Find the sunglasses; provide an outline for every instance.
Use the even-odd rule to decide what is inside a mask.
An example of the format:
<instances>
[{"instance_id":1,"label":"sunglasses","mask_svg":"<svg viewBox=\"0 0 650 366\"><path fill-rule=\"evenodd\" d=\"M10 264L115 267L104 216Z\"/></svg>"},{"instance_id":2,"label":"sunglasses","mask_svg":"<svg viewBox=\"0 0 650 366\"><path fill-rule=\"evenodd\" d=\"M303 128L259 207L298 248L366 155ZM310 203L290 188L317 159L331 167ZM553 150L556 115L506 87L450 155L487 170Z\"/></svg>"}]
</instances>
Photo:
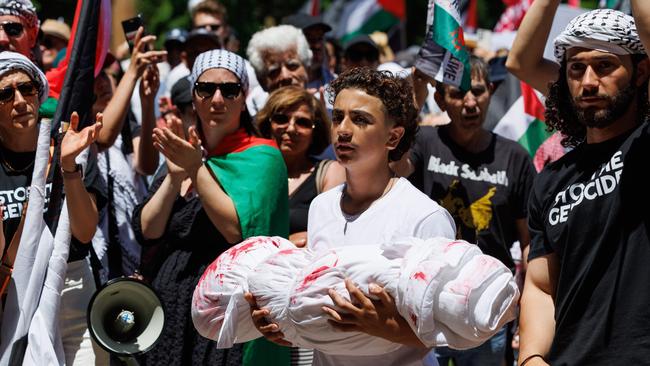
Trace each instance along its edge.
<instances>
[{"instance_id":1,"label":"sunglasses","mask_svg":"<svg viewBox=\"0 0 650 366\"><path fill-rule=\"evenodd\" d=\"M278 113L271 115L271 121L277 125L283 127L288 125L291 119L289 115ZM294 125L301 128L308 129L313 129L315 126L314 122L310 119L303 117L299 117L294 120Z\"/></svg>"},{"instance_id":2,"label":"sunglasses","mask_svg":"<svg viewBox=\"0 0 650 366\"><path fill-rule=\"evenodd\" d=\"M24 28L22 24L17 22L12 22L8 21L6 22L0 23L0 26L9 37L15 37L20 36L23 32Z\"/></svg>"},{"instance_id":3,"label":"sunglasses","mask_svg":"<svg viewBox=\"0 0 650 366\"><path fill-rule=\"evenodd\" d=\"M15 88L12 86L5 87L0 89L0 104L4 104L9 102L13 100L15 96L15 91L18 90L22 96L34 96L38 94L38 87L34 82L30 81L17 84Z\"/></svg>"},{"instance_id":4,"label":"sunglasses","mask_svg":"<svg viewBox=\"0 0 650 366\"><path fill-rule=\"evenodd\" d=\"M209 31L214 31L216 32L221 26L221 24L205 24L203 25L194 27L194 29L205 29Z\"/></svg>"},{"instance_id":5,"label":"sunglasses","mask_svg":"<svg viewBox=\"0 0 650 366\"><path fill-rule=\"evenodd\" d=\"M229 99L234 99L238 97L242 91L242 87L241 83L229 82L222 83L206 82L196 82L194 86L194 91L197 96L203 99L211 97L215 94L216 90L219 89L223 97Z\"/></svg>"}]
</instances>

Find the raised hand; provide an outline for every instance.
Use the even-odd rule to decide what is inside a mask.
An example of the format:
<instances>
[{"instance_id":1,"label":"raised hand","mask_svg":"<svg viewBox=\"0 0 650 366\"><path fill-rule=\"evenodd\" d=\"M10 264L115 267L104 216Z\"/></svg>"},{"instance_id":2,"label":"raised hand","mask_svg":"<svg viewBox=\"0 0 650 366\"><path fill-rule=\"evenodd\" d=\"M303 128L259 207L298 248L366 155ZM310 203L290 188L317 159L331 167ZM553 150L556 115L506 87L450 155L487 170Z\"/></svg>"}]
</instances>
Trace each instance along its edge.
<instances>
[{"instance_id":1,"label":"raised hand","mask_svg":"<svg viewBox=\"0 0 650 366\"><path fill-rule=\"evenodd\" d=\"M86 148L96 141L103 124L103 117L101 113L97 113L96 118L96 122L80 131L77 131L79 123L79 117L77 112L73 112L70 118L70 125L61 143L61 155L60 162L63 169L67 171L73 171L76 165L75 158Z\"/></svg>"},{"instance_id":2,"label":"raised hand","mask_svg":"<svg viewBox=\"0 0 650 366\"><path fill-rule=\"evenodd\" d=\"M142 100L148 99L152 101L158 91L160 84L160 80L158 68L153 65L149 65L151 66L146 67L142 76L139 92Z\"/></svg>"},{"instance_id":3,"label":"raised hand","mask_svg":"<svg viewBox=\"0 0 650 366\"><path fill-rule=\"evenodd\" d=\"M167 126L164 128L154 128L153 133L153 139L154 147L166 157L169 173L178 175L184 173L186 177L193 175L202 166L202 157L201 142L194 126L190 127L188 134L188 138L185 137L182 121L175 115L170 115L167 120Z\"/></svg>"},{"instance_id":4,"label":"raised hand","mask_svg":"<svg viewBox=\"0 0 650 366\"><path fill-rule=\"evenodd\" d=\"M140 27L137 32L134 41L134 45L131 57L131 60L128 71L135 72L137 78L141 78L148 66L152 67L159 62L163 62L167 54L167 51L159 51L153 50L153 46L156 39L156 36L151 35L143 36L144 32L144 28ZM149 51L145 50L148 48L152 50Z\"/></svg>"}]
</instances>

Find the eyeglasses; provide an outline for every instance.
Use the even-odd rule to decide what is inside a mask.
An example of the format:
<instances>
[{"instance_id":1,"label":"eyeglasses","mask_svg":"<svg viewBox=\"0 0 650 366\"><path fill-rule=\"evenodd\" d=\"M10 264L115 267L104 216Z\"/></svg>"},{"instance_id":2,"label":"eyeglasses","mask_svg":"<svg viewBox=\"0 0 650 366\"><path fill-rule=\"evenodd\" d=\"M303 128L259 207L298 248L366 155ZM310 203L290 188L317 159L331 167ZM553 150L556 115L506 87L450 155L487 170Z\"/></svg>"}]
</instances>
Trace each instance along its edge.
<instances>
[{"instance_id":1,"label":"eyeglasses","mask_svg":"<svg viewBox=\"0 0 650 366\"><path fill-rule=\"evenodd\" d=\"M271 122L282 127L288 126L291 119L289 115L278 113L271 115ZM311 119L303 117L299 117L294 119L294 125L301 128L308 129L313 129L315 126L314 122Z\"/></svg>"},{"instance_id":2,"label":"eyeglasses","mask_svg":"<svg viewBox=\"0 0 650 366\"><path fill-rule=\"evenodd\" d=\"M12 86L5 87L0 89L0 104L4 104L9 102L13 100L15 96L15 91L18 90L22 96L34 96L38 94L38 87L34 82L30 81L17 84L15 88Z\"/></svg>"},{"instance_id":3,"label":"eyeglasses","mask_svg":"<svg viewBox=\"0 0 650 366\"><path fill-rule=\"evenodd\" d=\"M204 24L199 26L195 26L194 29L205 29L209 31L214 31L216 32L221 26L221 24L218 24L215 23L211 24Z\"/></svg>"},{"instance_id":4,"label":"eyeglasses","mask_svg":"<svg viewBox=\"0 0 650 366\"><path fill-rule=\"evenodd\" d=\"M242 91L242 87L241 83L229 82L222 83L206 82L196 82L194 86L194 91L197 96L203 99L211 97L215 94L216 90L219 89L223 97L229 99L234 99L238 97Z\"/></svg>"},{"instance_id":5,"label":"eyeglasses","mask_svg":"<svg viewBox=\"0 0 650 366\"><path fill-rule=\"evenodd\" d=\"M267 69L267 76L273 79L277 78L281 73L282 66L286 67L290 71L295 71L303 65L299 60L291 59L292 60L287 60L280 64L274 64L270 65Z\"/></svg>"},{"instance_id":6,"label":"eyeglasses","mask_svg":"<svg viewBox=\"0 0 650 366\"><path fill-rule=\"evenodd\" d=\"M12 22L8 21L6 22L0 23L0 26L9 37L16 37L20 36L23 32L24 28L22 24L18 22Z\"/></svg>"}]
</instances>

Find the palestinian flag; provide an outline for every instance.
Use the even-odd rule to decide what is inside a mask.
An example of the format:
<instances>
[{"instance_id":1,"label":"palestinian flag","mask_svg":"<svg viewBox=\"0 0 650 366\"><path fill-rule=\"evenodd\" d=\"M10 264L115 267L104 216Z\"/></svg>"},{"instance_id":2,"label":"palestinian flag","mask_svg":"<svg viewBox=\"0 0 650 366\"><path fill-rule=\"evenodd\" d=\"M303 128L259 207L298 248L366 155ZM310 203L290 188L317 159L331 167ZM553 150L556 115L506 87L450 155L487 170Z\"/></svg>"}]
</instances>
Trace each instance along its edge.
<instances>
[{"instance_id":1,"label":"palestinian flag","mask_svg":"<svg viewBox=\"0 0 650 366\"><path fill-rule=\"evenodd\" d=\"M65 86L69 93L72 89L79 90L86 88L85 81L80 87L76 83L87 79L94 83L94 78L99 74L105 61L110 43L111 31L111 0L79 0L76 7L71 36L68 42L66 56L55 69L50 70L46 74L50 88L50 98L41 107L39 111L42 117L53 118L63 91L65 81L69 80ZM92 104L92 85L89 93L77 94L74 98L78 102L72 102L77 109L63 108L59 114L58 118L69 118L71 111L76 110L80 116L80 129L87 120L84 111L87 105L88 112ZM52 129L57 129L60 119L56 119ZM74 70L68 77L68 67ZM78 28L84 31L78 32Z\"/></svg>"},{"instance_id":2,"label":"palestinian flag","mask_svg":"<svg viewBox=\"0 0 650 366\"><path fill-rule=\"evenodd\" d=\"M405 20L406 10L405 0L353 0L342 5L341 17L336 28L338 37L343 44L347 41L360 34L369 34L375 31L381 31L385 32Z\"/></svg>"},{"instance_id":3,"label":"palestinian flag","mask_svg":"<svg viewBox=\"0 0 650 366\"><path fill-rule=\"evenodd\" d=\"M460 11L458 2L450 0L430 0L428 6L427 29L424 43L419 53L415 63L416 68L438 81L458 87L463 90L469 90L471 86L471 76L469 60L470 56L465 44L463 28L461 26Z\"/></svg>"},{"instance_id":4,"label":"palestinian flag","mask_svg":"<svg viewBox=\"0 0 650 366\"><path fill-rule=\"evenodd\" d=\"M564 154L564 149L560 143L562 138L560 134L547 131L544 114L545 110L541 94L524 82L520 82L521 95L504 115L494 128L493 132L510 139L519 142L528 152L533 159L535 166L539 172L543 166L550 162L556 160Z\"/></svg>"}]
</instances>

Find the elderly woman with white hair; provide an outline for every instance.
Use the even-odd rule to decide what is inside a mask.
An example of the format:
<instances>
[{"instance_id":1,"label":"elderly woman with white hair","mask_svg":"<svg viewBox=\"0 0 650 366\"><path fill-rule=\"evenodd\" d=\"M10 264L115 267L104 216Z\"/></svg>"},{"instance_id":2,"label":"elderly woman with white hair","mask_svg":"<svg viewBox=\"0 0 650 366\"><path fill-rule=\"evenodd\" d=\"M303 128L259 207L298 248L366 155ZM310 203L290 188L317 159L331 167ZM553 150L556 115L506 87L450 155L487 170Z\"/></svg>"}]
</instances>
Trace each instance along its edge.
<instances>
[{"instance_id":1,"label":"elderly woman with white hair","mask_svg":"<svg viewBox=\"0 0 650 366\"><path fill-rule=\"evenodd\" d=\"M247 56L254 70L260 85L252 90L247 100L247 104L252 114L256 114L265 104L268 94L283 86L294 85L305 88L308 81L308 69L311 63L312 55L308 42L301 30L291 25L281 25L261 30L253 35L247 47Z\"/></svg>"},{"instance_id":2,"label":"elderly woman with white hair","mask_svg":"<svg viewBox=\"0 0 650 366\"><path fill-rule=\"evenodd\" d=\"M251 360L254 355L265 355L263 349L276 347L273 357L266 354L267 359L286 359L288 364L288 351L259 340L244 346L247 353L244 357L241 346L219 351L216 347L216 343L200 336L192 324L191 309L193 291L206 268L222 252L243 239L259 235L287 237L289 226L288 222L287 175L283 159L274 141L260 138L245 103L248 81L243 58L224 50L212 50L199 55L194 64L191 75L192 103L197 116L197 124L188 128L187 135L179 118L171 117L166 128L154 129L154 145L166 158L168 170L166 175L153 184L150 197L135 210L133 224L138 241L144 246L157 245L165 258L152 283L161 299L167 315L161 341L142 358L143 364L168 365L241 365L243 358L251 364L262 364Z\"/></svg>"},{"instance_id":3,"label":"elderly woman with white hair","mask_svg":"<svg viewBox=\"0 0 650 366\"><path fill-rule=\"evenodd\" d=\"M91 240L94 235L98 221L98 208L105 201L103 184L98 174L95 160L90 155L84 172L74 159L95 141L102 125L100 121L78 132L79 117L74 112L69 127L60 143L60 161L50 164L46 186L47 201L52 190L52 182L57 168L61 172L68 211L72 236L66 276L61 300L60 325L66 364L79 365L108 364L108 354L103 351L91 340L86 324L86 312L89 301L96 288L88 260ZM47 97L49 87L45 76L34 64L23 55L8 51L0 54L0 203L3 207L3 231L5 242L2 258L2 266L6 269L13 267L22 231L25 209L28 198L27 192L30 187L39 132L39 106ZM59 136L53 136L54 144L58 144Z\"/></svg>"}]
</instances>

